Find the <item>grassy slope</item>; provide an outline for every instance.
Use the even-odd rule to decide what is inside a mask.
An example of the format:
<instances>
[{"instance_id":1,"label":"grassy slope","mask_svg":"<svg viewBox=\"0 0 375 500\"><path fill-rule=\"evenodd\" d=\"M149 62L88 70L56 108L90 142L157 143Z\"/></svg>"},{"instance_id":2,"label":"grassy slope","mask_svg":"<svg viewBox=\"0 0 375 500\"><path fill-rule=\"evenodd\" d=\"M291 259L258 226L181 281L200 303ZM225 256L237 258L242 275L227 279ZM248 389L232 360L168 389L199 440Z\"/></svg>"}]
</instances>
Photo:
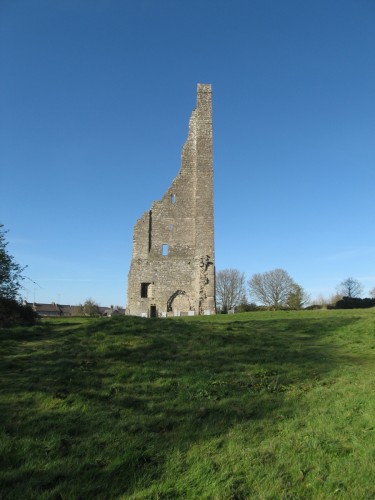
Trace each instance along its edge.
<instances>
[{"instance_id":1,"label":"grassy slope","mask_svg":"<svg viewBox=\"0 0 375 500\"><path fill-rule=\"evenodd\" d=\"M1 361L0 372L0 498L148 498L211 498L226 499L257 498L261 499L282 498L375 498L374 380L375 352L374 345L375 311L327 311L252 313L230 316L152 320L133 318L46 321L30 329L0 330Z\"/></svg>"}]
</instances>

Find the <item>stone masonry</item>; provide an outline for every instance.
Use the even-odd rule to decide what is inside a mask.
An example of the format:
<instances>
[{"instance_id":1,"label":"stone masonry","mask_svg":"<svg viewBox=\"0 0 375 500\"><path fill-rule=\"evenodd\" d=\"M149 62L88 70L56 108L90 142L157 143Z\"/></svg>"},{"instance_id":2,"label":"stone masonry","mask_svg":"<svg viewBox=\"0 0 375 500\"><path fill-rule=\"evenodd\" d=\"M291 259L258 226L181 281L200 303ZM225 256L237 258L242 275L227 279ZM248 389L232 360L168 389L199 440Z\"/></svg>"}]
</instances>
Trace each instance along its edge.
<instances>
[{"instance_id":1,"label":"stone masonry","mask_svg":"<svg viewBox=\"0 0 375 500\"><path fill-rule=\"evenodd\" d=\"M190 118L188 137L182 149L180 171L161 200L153 202L151 209L143 214L134 226L132 259L128 279L128 299L127 314L139 316L152 316L207 314L215 313L214 227L213 198L212 125L211 84L197 84L197 105Z\"/></svg>"}]
</instances>

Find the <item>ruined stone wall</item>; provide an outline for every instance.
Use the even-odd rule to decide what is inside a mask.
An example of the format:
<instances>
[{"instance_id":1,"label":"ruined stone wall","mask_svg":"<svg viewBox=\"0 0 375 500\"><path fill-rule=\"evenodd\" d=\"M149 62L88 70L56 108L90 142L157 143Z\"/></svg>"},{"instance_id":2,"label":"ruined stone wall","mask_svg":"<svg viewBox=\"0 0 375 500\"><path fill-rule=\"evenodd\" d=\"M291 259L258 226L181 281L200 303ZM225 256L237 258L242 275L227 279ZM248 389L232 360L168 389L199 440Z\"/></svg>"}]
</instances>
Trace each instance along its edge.
<instances>
[{"instance_id":1,"label":"ruined stone wall","mask_svg":"<svg viewBox=\"0 0 375 500\"><path fill-rule=\"evenodd\" d=\"M133 315L161 316L167 314L215 313L213 189L212 141L212 113L211 84L197 84L197 105L190 118L188 137L182 150L180 171L161 200L153 203L150 210L144 213L134 226L132 260L128 280L128 300L127 313Z\"/></svg>"}]
</instances>

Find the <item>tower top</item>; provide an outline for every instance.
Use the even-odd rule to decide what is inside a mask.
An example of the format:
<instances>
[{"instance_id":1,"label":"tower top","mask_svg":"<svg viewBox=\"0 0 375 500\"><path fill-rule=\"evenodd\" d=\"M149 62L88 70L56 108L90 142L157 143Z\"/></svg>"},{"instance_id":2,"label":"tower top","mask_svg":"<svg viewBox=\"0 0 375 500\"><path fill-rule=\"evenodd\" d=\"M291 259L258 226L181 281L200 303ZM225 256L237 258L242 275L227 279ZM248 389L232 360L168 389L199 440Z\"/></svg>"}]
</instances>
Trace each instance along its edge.
<instances>
[{"instance_id":1,"label":"tower top","mask_svg":"<svg viewBox=\"0 0 375 500\"><path fill-rule=\"evenodd\" d=\"M197 91L198 93L202 92L206 92L210 93L212 92L212 88L211 84L202 84L198 83L197 86Z\"/></svg>"}]
</instances>

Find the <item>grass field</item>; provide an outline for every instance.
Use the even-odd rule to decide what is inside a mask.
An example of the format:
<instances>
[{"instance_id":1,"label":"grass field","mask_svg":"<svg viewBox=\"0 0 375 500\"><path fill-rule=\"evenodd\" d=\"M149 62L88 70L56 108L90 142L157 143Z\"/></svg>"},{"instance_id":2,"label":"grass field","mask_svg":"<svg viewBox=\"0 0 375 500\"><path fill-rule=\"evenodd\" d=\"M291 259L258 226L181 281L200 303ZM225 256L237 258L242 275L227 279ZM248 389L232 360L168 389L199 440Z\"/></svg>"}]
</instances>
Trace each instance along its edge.
<instances>
[{"instance_id":1,"label":"grass field","mask_svg":"<svg viewBox=\"0 0 375 500\"><path fill-rule=\"evenodd\" d=\"M0 330L1 361L0 370L0 499L172 499L176 498L219 499L375 499L375 310L353 310L345 311L262 312L223 316L144 320L136 318L44 320L36 327Z\"/></svg>"}]
</instances>

